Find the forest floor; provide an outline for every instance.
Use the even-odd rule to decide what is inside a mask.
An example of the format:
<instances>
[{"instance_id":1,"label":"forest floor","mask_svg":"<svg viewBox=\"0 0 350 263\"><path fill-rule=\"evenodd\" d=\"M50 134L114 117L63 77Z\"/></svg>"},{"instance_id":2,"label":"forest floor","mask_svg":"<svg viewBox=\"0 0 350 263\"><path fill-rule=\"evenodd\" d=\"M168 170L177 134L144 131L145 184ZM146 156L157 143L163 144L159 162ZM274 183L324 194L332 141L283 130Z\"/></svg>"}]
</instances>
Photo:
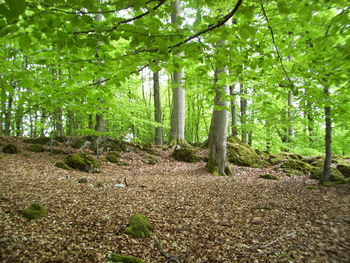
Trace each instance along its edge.
<instances>
[{"instance_id":1,"label":"forest floor","mask_svg":"<svg viewBox=\"0 0 350 263\"><path fill-rule=\"evenodd\" d=\"M0 163L0 262L57 262L106 262L106 255L111 252L138 257L149 263L167 261L155 244L158 239L164 250L174 256L181 256L180 263L247 262L251 263L266 262L350 262L350 185L340 185L329 188L318 186L316 181L303 177L288 177L280 175L280 180L268 180L259 178L259 174L274 173L268 169L248 168L233 166L235 177L215 177L205 172L205 161L192 164L175 161L170 156L170 150L159 149L160 163L153 165L144 164L139 153L123 153L123 160L130 164L125 167L103 162L101 172L94 174L59 169L54 166L55 162L63 159L63 155L51 155L47 153L30 153L23 150L20 154L3 154ZM155 227L151 237L143 239L134 239L123 233L133 213L143 213ZM19 212L33 202L39 202L49 209L49 215L39 220L26 220ZM126 177L127 187L119 188L114 185L124 182ZM77 183L81 178L87 178L88 184ZM21 142L13 141L23 148Z\"/></svg>"}]
</instances>

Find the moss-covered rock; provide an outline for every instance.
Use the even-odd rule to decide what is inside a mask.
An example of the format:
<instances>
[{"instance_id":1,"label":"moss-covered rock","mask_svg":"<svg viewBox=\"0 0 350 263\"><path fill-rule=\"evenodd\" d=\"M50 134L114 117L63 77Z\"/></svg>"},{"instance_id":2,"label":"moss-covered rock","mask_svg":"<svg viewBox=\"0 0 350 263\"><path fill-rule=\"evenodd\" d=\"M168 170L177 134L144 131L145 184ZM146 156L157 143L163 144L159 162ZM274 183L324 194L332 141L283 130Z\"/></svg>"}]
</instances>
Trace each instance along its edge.
<instances>
[{"instance_id":1,"label":"moss-covered rock","mask_svg":"<svg viewBox=\"0 0 350 263\"><path fill-rule=\"evenodd\" d=\"M244 144L236 138L232 137L229 137L227 143L227 160L232 163L240 166L257 167L265 167L266 165L264 162L264 156L260 157L257 154L249 145L245 144Z\"/></svg>"},{"instance_id":2,"label":"moss-covered rock","mask_svg":"<svg viewBox=\"0 0 350 263\"><path fill-rule=\"evenodd\" d=\"M269 162L272 165L277 165L287 161L292 160L288 155L275 154L271 154L273 155L270 155Z\"/></svg>"},{"instance_id":3,"label":"moss-covered rock","mask_svg":"<svg viewBox=\"0 0 350 263\"><path fill-rule=\"evenodd\" d=\"M147 164L154 165L158 163L158 160L156 156L149 154L145 154L144 157L143 162Z\"/></svg>"},{"instance_id":4,"label":"moss-covered rock","mask_svg":"<svg viewBox=\"0 0 350 263\"><path fill-rule=\"evenodd\" d=\"M140 259L135 257L128 256L124 256L119 254L112 253L107 256L108 262L109 263L143 263L145 262Z\"/></svg>"},{"instance_id":5,"label":"moss-covered rock","mask_svg":"<svg viewBox=\"0 0 350 263\"><path fill-rule=\"evenodd\" d=\"M285 175L288 176L296 175L297 176L303 176L305 175L304 172L289 168L283 168L282 170Z\"/></svg>"},{"instance_id":6,"label":"moss-covered rock","mask_svg":"<svg viewBox=\"0 0 350 263\"><path fill-rule=\"evenodd\" d=\"M26 150L33 152L39 153L40 152L44 152L46 149L42 146L44 145L36 144L30 144L30 145L26 147Z\"/></svg>"},{"instance_id":7,"label":"moss-covered rock","mask_svg":"<svg viewBox=\"0 0 350 263\"><path fill-rule=\"evenodd\" d=\"M331 167L330 181L333 182L342 183L346 183L347 181L347 180L338 169ZM315 167L313 167L311 171L311 178L314 179L320 180L322 177L323 172L323 168Z\"/></svg>"},{"instance_id":8,"label":"moss-covered rock","mask_svg":"<svg viewBox=\"0 0 350 263\"><path fill-rule=\"evenodd\" d=\"M34 219L38 219L42 218L46 216L48 212L46 208L44 208L41 204L37 203L32 203L29 207L22 211L22 215L26 218L31 220Z\"/></svg>"},{"instance_id":9,"label":"moss-covered rock","mask_svg":"<svg viewBox=\"0 0 350 263\"><path fill-rule=\"evenodd\" d=\"M117 163L119 162L119 158L121 157L120 153L116 151L109 151L106 157L107 160L112 163Z\"/></svg>"},{"instance_id":10,"label":"moss-covered rock","mask_svg":"<svg viewBox=\"0 0 350 263\"><path fill-rule=\"evenodd\" d=\"M55 139L54 140L61 143L65 143L69 141L70 139L70 137L66 136L57 136L53 138Z\"/></svg>"},{"instance_id":11,"label":"moss-covered rock","mask_svg":"<svg viewBox=\"0 0 350 263\"><path fill-rule=\"evenodd\" d=\"M289 157L289 158L294 160L298 160L302 161L303 160L303 156L293 153L283 152L281 153L280 154L280 155Z\"/></svg>"},{"instance_id":12,"label":"moss-covered rock","mask_svg":"<svg viewBox=\"0 0 350 263\"><path fill-rule=\"evenodd\" d=\"M130 235L135 238L142 238L149 237L153 228L146 217L142 214L134 214L131 218L128 226L124 231L124 233Z\"/></svg>"},{"instance_id":13,"label":"moss-covered rock","mask_svg":"<svg viewBox=\"0 0 350 263\"><path fill-rule=\"evenodd\" d=\"M19 149L17 148L18 147L12 144L8 144L6 145L5 145L2 151L5 153L10 154L15 154L19 153Z\"/></svg>"},{"instance_id":14,"label":"moss-covered rock","mask_svg":"<svg viewBox=\"0 0 350 263\"><path fill-rule=\"evenodd\" d=\"M39 137L37 138L28 138L23 140L24 143L32 144L36 144L50 146L58 146L59 144L58 142L49 137Z\"/></svg>"},{"instance_id":15,"label":"moss-covered rock","mask_svg":"<svg viewBox=\"0 0 350 263\"><path fill-rule=\"evenodd\" d=\"M90 155L83 153L79 153L81 154L71 154L67 156L66 157L64 161L68 166L74 169L75 169L86 172L99 172L100 164L100 162L96 160Z\"/></svg>"},{"instance_id":16,"label":"moss-covered rock","mask_svg":"<svg viewBox=\"0 0 350 263\"><path fill-rule=\"evenodd\" d=\"M57 148L51 148L49 149L50 153L51 153L55 155L65 155L70 153L70 152Z\"/></svg>"},{"instance_id":17,"label":"moss-covered rock","mask_svg":"<svg viewBox=\"0 0 350 263\"><path fill-rule=\"evenodd\" d=\"M300 171L304 173L304 175L306 175L310 174L311 170L312 170L312 166L304 162L298 160L290 159L289 160L283 161L281 164L281 168L286 168L295 170Z\"/></svg>"},{"instance_id":18,"label":"moss-covered rock","mask_svg":"<svg viewBox=\"0 0 350 263\"><path fill-rule=\"evenodd\" d=\"M350 176L350 165L340 164L336 166L338 167L337 168L341 173L344 177L349 178Z\"/></svg>"},{"instance_id":19,"label":"moss-covered rock","mask_svg":"<svg viewBox=\"0 0 350 263\"><path fill-rule=\"evenodd\" d=\"M70 170L70 168L66 163L58 161L58 162L55 163L55 167L66 170Z\"/></svg>"},{"instance_id":20,"label":"moss-covered rock","mask_svg":"<svg viewBox=\"0 0 350 263\"><path fill-rule=\"evenodd\" d=\"M176 146L175 149L172 154L173 158L179 161L188 162L188 163L192 163L200 161L200 157L196 154L196 150L195 148L188 145L182 145L180 146Z\"/></svg>"},{"instance_id":21,"label":"moss-covered rock","mask_svg":"<svg viewBox=\"0 0 350 263\"><path fill-rule=\"evenodd\" d=\"M274 175L270 174L262 174L264 175L260 175L260 178L272 180L278 180L278 177Z\"/></svg>"}]
</instances>

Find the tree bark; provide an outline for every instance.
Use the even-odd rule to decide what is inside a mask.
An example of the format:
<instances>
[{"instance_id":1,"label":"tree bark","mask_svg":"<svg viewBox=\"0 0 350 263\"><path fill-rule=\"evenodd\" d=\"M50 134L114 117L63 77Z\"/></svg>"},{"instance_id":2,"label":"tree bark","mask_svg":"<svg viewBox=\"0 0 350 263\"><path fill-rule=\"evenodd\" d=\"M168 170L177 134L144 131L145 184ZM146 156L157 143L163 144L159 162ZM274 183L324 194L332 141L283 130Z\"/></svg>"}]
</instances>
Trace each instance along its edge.
<instances>
[{"instance_id":1,"label":"tree bark","mask_svg":"<svg viewBox=\"0 0 350 263\"><path fill-rule=\"evenodd\" d=\"M331 170L332 154L332 145L331 147L332 141L332 127L331 112L331 108L329 104L329 89L330 88L326 87L324 88L325 102L324 110L325 114L325 158L324 162L322 178L321 179L321 183L330 181Z\"/></svg>"},{"instance_id":2,"label":"tree bark","mask_svg":"<svg viewBox=\"0 0 350 263\"><path fill-rule=\"evenodd\" d=\"M153 80L154 98L155 116L155 121L161 125L162 123L162 117L161 104L160 93L159 76L159 72L154 72L153 75ZM163 137L162 128L161 126L157 126L155 129L155 144L158 145L162 145L163 143Z\"/></svg>"},{"instance_id":3,"label":"tree bark","mask_svg":"<svg viewBox=\"0 0 350 263\"><path fill-rule=\"evenodd\" d=\"M173 71L173 86L174 84L173 93L173 97L171 121L171 128L170 132L169 145L173 145L184 144L186 143L185 138L185 90L183 89L184 81L184 70L182 69L179 71ZM171 3L174 9L171 14L171 23L176 24L178 18L178 14L180 11L180 1L176 0ZM180 53L175 56L182 57L184 54Z\"/></svg>"},{"instance_id":4,"label":"tree bark","mask_svg":"<svg viewBox=\"0 0 350 263\"><path fill-rule=\"evenodd\" d=\"M237 127L238 123L237 112L236 100L235 97L232 97L231 100L231 132L233 137L237 138L238 136L238 131ZM234 90L234 86L230 86L230 94L231 96L235 96Z\"/></svg>"},{"instance_id":5,"label":"tree bark","mask_svg":"<svg viewBox=\"0 0 350 263\"><path fill-rule=\"evenodd\" d=\"M11 134L11 122L12 114L13 102L14 98L13 94L10 93L8 97L7 108L5 114L5 126L4 135L6 136L10 136Z\"/></svg>"},{"instance_id":6,"label":"tree bark","mask_svg":"<svg viewBox=\"0 0 350 263\"><path fill-rule=\"evenodd\" d=\"M294 133L293 114L294 98L293 93L294 92L290 91L288 93L288 119L289 123L288 132L288 141L290 142L292 141L294 137Z\"/></svg>"},{"instance_id":7,"label":"tree bark","mask_svg":"<svg viewBox=\"0 0 350 263\"><path fill-rule=\"evenodd\" d=\"M240 92L241 96L240 97L241 115L241 119L242 141L243 143L247 143L248 133L246 128L247 122L247 100L245 97L246 93L247 95L247 91L244 87L243 83L240 83Z\"/></svg>"},{"instance_id":8,"label":"tree bark","mask_svg":"<svg viewBox=\"0 0 350 263\"><path fill-rule=\"evenodd\" d=\"M6 97L7 99L5 88L2 84L1 89L1 104L0 121L0 136L2 136L4 132L4 122L5 118L4 118L6 111Z\"/></svg>"},{"instance_id":9,"label":"tree bark","mask_svg":"<svg viewBox=\"0 0 350 263\"><path fill-rule=\"evenodd\" d=\"M227 137L228 125L229 111L228 113L229 106L229 102L226 98L230 93L229 87L227 85L221 86L217 85L220 74L227 74L227 70L224 68L216 69L215 76L215 89L214 108L212 116L211 125L209 135L209 159L206 167L207 171L216 175L232 175L232 171L227 161L226 153L227 151ZM224 44L221 40L218 44L218 48L222 48Z\"/></svg>"}]
</instances>

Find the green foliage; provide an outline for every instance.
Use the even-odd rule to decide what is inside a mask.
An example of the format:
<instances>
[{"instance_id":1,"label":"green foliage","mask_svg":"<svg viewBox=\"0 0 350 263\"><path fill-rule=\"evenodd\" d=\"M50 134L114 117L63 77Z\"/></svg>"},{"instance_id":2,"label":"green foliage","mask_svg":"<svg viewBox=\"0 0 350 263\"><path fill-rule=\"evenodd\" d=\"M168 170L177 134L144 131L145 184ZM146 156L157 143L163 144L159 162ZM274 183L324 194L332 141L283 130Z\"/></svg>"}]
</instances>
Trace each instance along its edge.
<instances>
[{"instance_id":1,"label":"green foliage","mask_svg":"<svg viewBox=\"0 0 350 263\"><path fill-rule=\"evenodd\" d=\"M118 254L112 253L107 256L108 260L108 263L145 263L141 259L129 256L125 256Z\"/></svg>"},{"instance_id":2,"label":"green foliage","mask_svg":"<svg viewBox=\"0 0 350 263\"><path fill-rule=\"evenodd\" d=\"M30 220L34 219L38 219L42 218L46 216L48 212L46 208L44 208L41 204L37 203L32 203L29 207L22 211L22 216Z\"/></svg>"},{"instance_id":3,"label":"green foliage","mask_svg":"<svg viewBox=\"0 0 350 263\"><path fill-rule=\"evenodd\" d=\"M142 238L149 237L153 228L146 217L144 215L140 214L134 214L131 218L128 226L125 230L124 233L130 235L134 238Z\"/></svg>"}]
</instances>

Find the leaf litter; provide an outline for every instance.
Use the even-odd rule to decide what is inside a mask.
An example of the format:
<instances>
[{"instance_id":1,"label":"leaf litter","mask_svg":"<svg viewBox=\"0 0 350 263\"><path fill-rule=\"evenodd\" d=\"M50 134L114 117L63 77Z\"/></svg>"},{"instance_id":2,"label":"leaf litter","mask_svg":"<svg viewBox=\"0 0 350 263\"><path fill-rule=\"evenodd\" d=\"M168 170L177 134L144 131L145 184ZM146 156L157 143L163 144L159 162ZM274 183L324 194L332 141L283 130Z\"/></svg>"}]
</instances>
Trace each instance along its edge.
<instances>
[{"instance_id":1,"label":"leaf litter","mask_svg":"<svg viewBox=\"0 0 350 263\"><path fill-rule=\"evenodd\" d=\"M160 163L153 165L144 164L139 153L124 153L122 157L130 165L120 166L110 163L102 163L100 174L90 174L72 170L68 171L56 168L54 162L62 160L62 156L55 156L43 153L4 155L0 162L0 262L106 262L106 255L111 252L137 257L149 263L166 262L173 258L182 263L241 262L350 262L350 185L344 185L328 188L318 186L311 190L306 187L316 185L316 181L298 176L286 177L279 174L280 180L267 180L259 178L260 174L273 173L268 167L263 169L232 166L235 177L215 177L205 172L205 162L183 163L173 160L170 156L171 151L159 149ZM145 214L155 229L150 238L134 239L124 233L130 218L135 213ZM38 202L48 209L48 215L42 219L30 221L22 217L20 212L33 202ZM77 183L81 178L86 178L88 183ZM126 184L126 187L114 187L118 184Z\"/></svg>"}]
</instances>

